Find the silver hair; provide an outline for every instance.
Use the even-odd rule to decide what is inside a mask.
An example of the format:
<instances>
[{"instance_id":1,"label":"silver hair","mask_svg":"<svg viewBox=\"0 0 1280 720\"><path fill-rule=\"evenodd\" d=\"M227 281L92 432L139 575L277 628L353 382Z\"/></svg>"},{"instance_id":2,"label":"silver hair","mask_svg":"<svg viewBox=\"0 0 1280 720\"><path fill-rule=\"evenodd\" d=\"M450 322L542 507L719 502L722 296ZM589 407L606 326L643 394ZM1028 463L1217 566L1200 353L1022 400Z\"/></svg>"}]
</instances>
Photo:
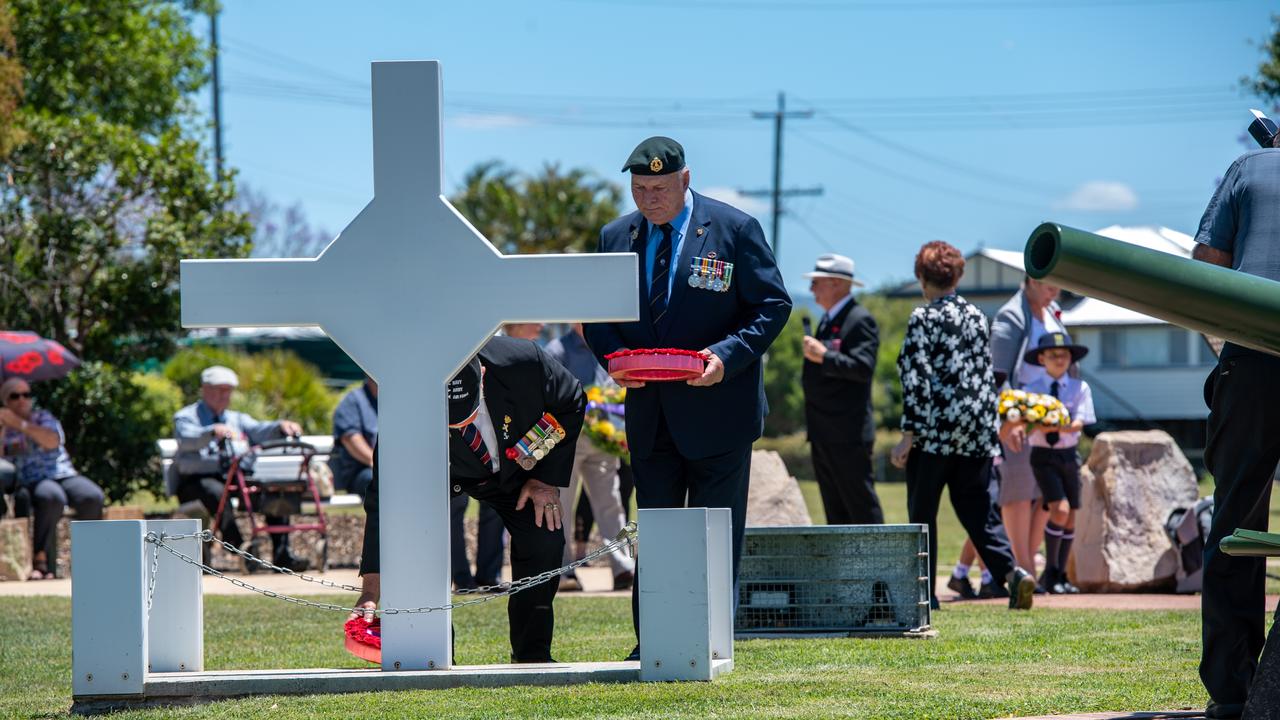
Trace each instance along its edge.
<instances>
[{"instance_id":1,"label":"silver hair","mask_svg":"<svg viewBox=\"0 0 1280 720\"><path fill-rule=\"evenodd\" d=\"M18 377L11 377L0 384L0 402L7 401L9 394L20 384L29 386L29 384L25 379Z\"/></svg>"}]
</instances>

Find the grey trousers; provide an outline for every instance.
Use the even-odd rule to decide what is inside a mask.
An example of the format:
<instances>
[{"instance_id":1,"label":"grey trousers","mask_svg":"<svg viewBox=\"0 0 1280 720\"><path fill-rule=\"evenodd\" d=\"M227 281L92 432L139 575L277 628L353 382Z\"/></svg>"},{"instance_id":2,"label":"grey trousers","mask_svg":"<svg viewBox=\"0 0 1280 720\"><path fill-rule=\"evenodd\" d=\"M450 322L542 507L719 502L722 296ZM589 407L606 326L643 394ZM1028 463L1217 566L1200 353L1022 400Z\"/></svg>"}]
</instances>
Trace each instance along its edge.
<instances>
[{"instance_id":1,"label":"grey trousers","mask_svg":"<svg viewBox=\"0 0 1280 720\"><path fill-rule=\"evenodd\" d=\"M104 493L98 485L81 474L56 480L50 479L38 482L31 490L34 514L33 552L45 552L48 570L55 570L57 562L56 528L65 508L69 505L76 511L76 520L99 520L103 515Z\"/></svg>"},{"instance_id":2,"label":"grey trousers","mask_svg":"<svg viewBox=\"0 0 1280 720\"><path fill-rule=\"evenodd\" d=\"M585 435L581 435L578 440L570 485L560 489L560 504L565 522L563 529L565 536L564 564L573 561L572 553L574 502L579 494L579 487L584 488L602 538L609 541L620 532L625 523L624 509L622 505L618 478L619 458L597 449ZM634 572L634 561L620 550L616 550L607 555L615 577L625 572Z\"/></svg>"}]
</instances>

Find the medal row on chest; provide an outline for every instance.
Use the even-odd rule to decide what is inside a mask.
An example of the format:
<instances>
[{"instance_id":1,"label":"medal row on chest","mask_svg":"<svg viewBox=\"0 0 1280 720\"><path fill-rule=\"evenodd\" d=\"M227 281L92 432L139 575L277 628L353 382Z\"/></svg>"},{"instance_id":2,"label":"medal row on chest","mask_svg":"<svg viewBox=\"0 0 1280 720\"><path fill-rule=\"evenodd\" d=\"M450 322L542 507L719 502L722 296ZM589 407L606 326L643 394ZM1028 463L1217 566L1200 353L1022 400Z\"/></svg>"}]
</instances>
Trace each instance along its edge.
<instances>
[{"instance_id":1,"label":"medal row on chest","mask_svg":"<svg viewBox=\"0 0 1280 720\"><path fill-rule=\"evenodd\" d=\"M563 427L551 413L544 413L534 426L512 447L507 449L505 453L507 458L515 462L524 470L530 470L560 442L566 438L567 434Z\"/></svg>"},{"instance_id":2,"label":"medal row on chest","mask_svg":"<svg viewBox=\"0 0 1280 720\"><path fill-rule=\"evenodd\" d=\"M732 263L714 259L714 254L707 257L696 257L692 259L688 284L693 288L710 290L716 292L726 292L730 289L734 267Z\"/></svg>"}]
</instances>

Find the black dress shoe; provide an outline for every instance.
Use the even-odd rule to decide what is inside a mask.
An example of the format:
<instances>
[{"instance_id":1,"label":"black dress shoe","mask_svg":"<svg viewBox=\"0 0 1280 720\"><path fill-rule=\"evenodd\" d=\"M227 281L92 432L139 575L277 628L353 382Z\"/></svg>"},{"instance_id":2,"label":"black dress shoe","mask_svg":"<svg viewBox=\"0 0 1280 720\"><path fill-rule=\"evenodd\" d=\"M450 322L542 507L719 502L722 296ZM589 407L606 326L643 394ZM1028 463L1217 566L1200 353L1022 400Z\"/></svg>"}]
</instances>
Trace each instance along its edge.
<instances>
[{"instance_id":1,"label":"black dress shoe","mask_svg":"<svg viewBox=\"0 0 1280 720\"><path fill-rule=\"evenodd\" d=\"M956 577L953 575L947 583L947 588L957 593L960 600L972 600L977 599L978 595L972 584L967 577L963 578Z\"/></svg>"},{"instance_id":2,"label":"black dress shoe","mask_svg":"<svg viewBox=\"0 0 1280 720\"><path fill-rule=\"evenodd\" d=\"M1029 610L1032 606L1034 593L1037 583L1030 573L1019 567L1015 567L1009 574L1007 578L1007 585L1009 593L1009 609Z\"/></svg>"},{"instance_id":3,"label":"black dress shoe","mask_svg":"<svg viewBox=\"0 0 1280 720\"><path fill-rule=\"evenodd\" d=\"M1244 703L1220 703L1211 701L1208 705L1205 712L1205 717L1217 720L1234 720L1241 717L1244 707Z\"/></svg>"},{"instance_id":4,"label":"black dress shoe","mask_svg":"<svg viewBox=\"0 0 1280 720\"><path fill-rule=\"evenodd\" d=\"M634 573L630 571L625 571L613 577L613 591L630 590L634 584Z\"/></svg>"},{"instance_id":5,"label":"black dress shoe","mask_svg":"<svg viewBox=\"0 0 1280 720\"><path fill-rule=\"evenodd\" d=\"M1007 598L1009 594L1005 587L994 581L982 584L978 593L978 599L1000 599Z\"/></svg>"},{"instance_id":6,"label":"black dress shoe","mask_svg":"<svg viewBox=\"0 0 1280 720\"><path fill-rule=\"evenodd\" d=\"M472 590L476 589L478 586L475 580L471 578L465 579L454 579L455 591Z\"/></svg>"},{"instance_id":7,"label":"black dress shoe","mask_svg":"<svg viewBox=\"0 0 1280 720\"><path fill-rule=\"evenodd\" d=\"M624 661L640 661L640 646L637 644L630 653L625 659Z\"/></svg>"}]
</instances>

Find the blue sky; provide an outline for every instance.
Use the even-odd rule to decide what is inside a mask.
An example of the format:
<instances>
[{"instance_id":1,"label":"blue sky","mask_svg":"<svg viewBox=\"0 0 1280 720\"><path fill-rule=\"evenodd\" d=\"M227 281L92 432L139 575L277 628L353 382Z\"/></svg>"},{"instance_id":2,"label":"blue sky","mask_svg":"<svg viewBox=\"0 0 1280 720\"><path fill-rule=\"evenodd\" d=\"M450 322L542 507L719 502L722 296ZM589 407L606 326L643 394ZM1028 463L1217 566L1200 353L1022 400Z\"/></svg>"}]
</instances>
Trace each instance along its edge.
<instances>
[{"instance_id":1,"label":"blue sky","mask_svg":"<svg viewBox=\"0 0 1280 720\"><path fill-rule=\"evenodd\" d=\"M351 2L224 0L220 22L226 161L250 184L281 204L301 203L311 221L337 234L372 195L368 79L371 60L439 59L444 69L446 183L453 187L469 167L492 158L527 172L548 163L587 168L614 182L627 180L617 169L637 142L652 134L672 135L685 146L695 189L728 198L739 188L768 188L772 175L772 122L752 119L751 110L772 111L782 90L791 110L814 110L814 117L787 121L783 186L824 188L823 196L791 199L782 220L780 261L788 285L796 295L808 290L801 275L817 254L834 250L854 257L859 275L872 286L910 277L913 254L927 240L944 239L968 251L981 245L1019 250L1031 230L1046 218L1091 230L1112 224L1157 224L1192 234L1217 179L1245 148L1240 139L1257 100L1240 91L1239 79L1255 71L1274 7L1261 0L792 0L544 0L540 2ZM761 198L730 199L769 228L770 208Z\"/></svg>"}]
</instances>

